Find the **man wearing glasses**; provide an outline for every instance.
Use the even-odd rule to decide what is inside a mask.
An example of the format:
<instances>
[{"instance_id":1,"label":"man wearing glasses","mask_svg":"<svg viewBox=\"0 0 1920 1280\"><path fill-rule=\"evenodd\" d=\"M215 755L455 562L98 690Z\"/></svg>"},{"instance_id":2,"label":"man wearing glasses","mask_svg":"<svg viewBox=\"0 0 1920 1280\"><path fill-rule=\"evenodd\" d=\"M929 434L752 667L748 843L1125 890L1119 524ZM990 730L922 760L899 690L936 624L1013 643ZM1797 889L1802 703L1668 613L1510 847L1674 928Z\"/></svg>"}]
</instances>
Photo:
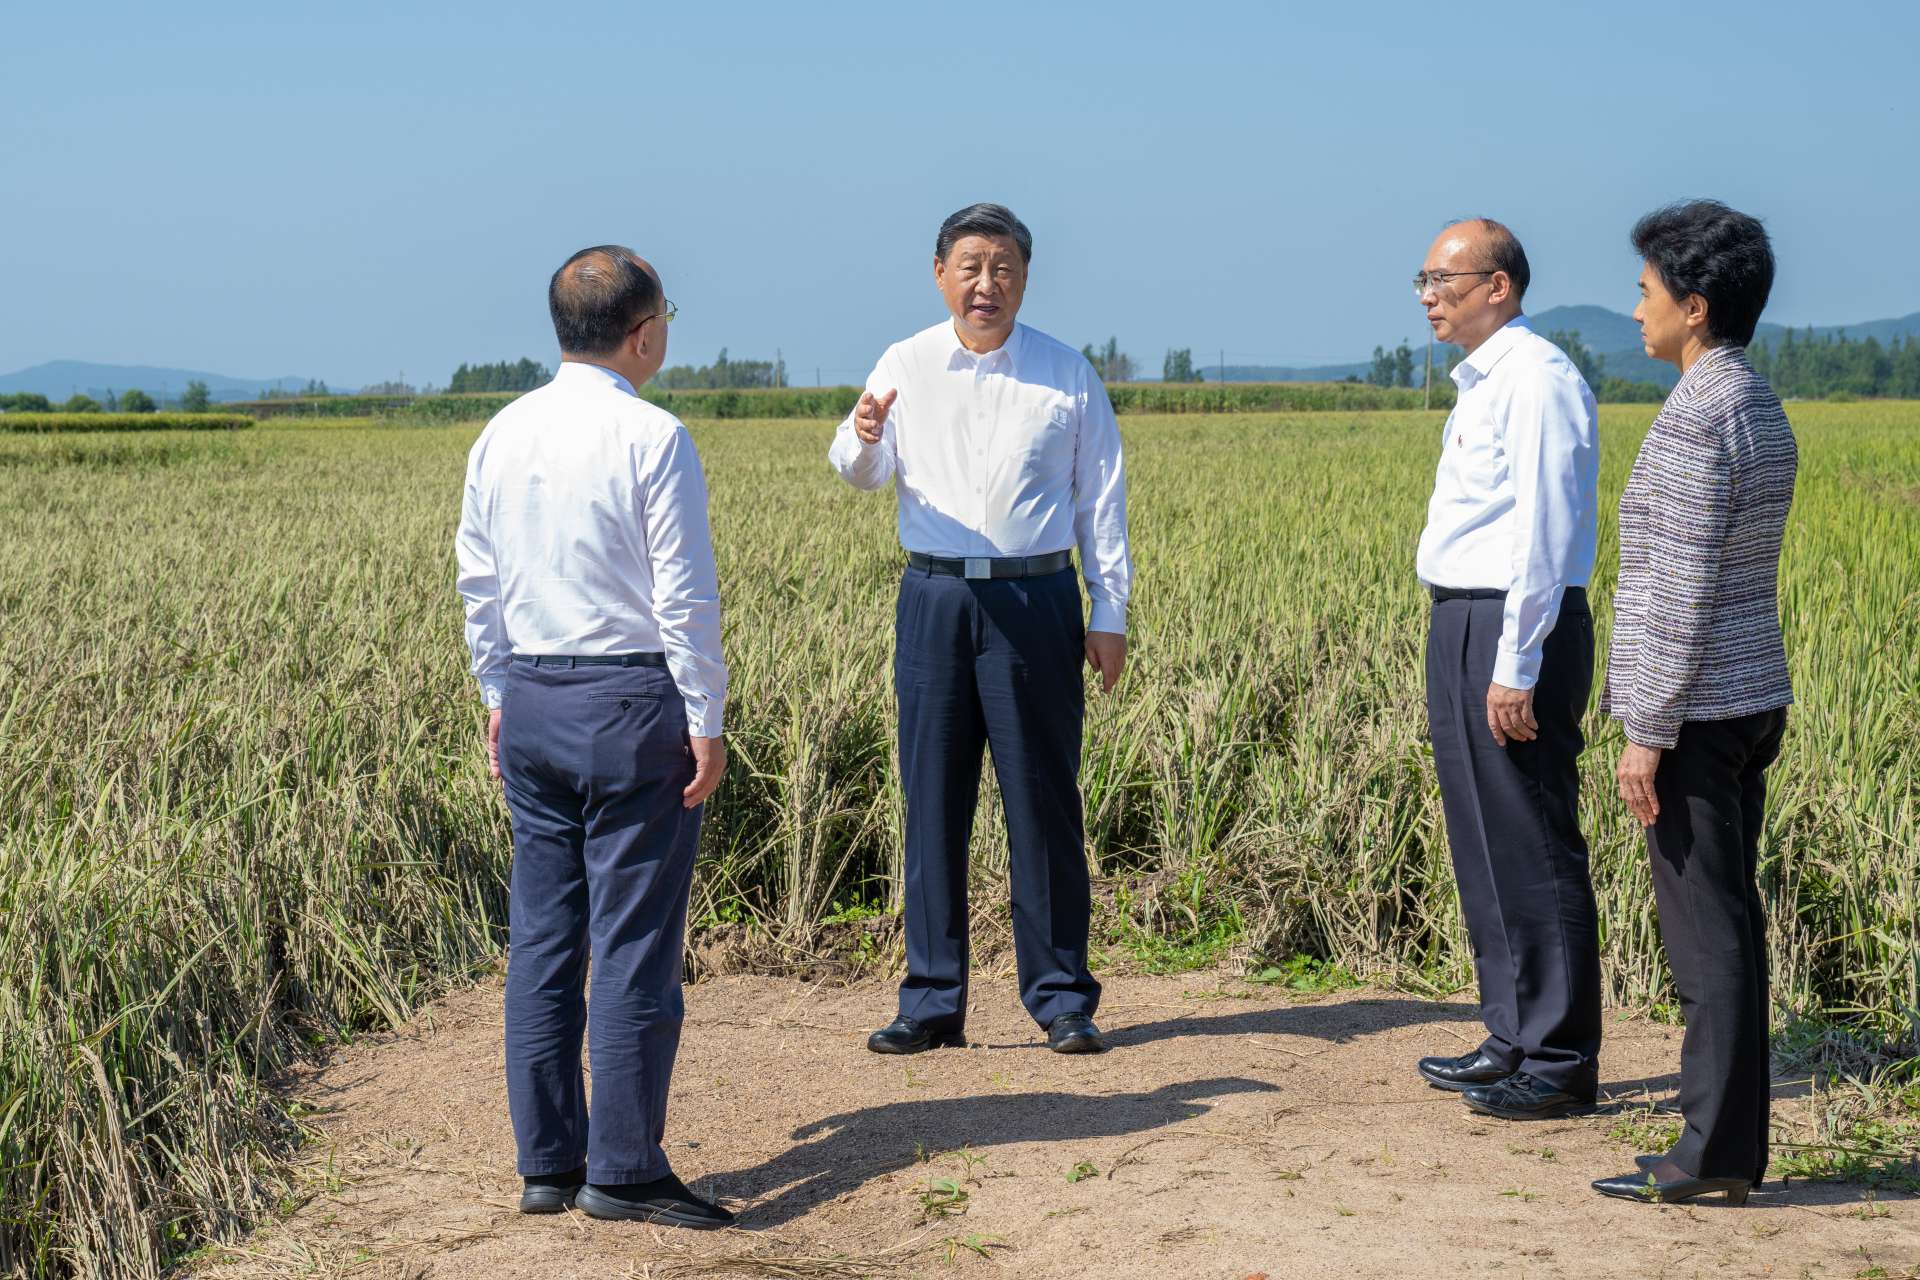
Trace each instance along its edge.
<instances>
[{"instance_id":1,"label":"man wearing glasses","mask_svg":"<svg viewBox=\"0 0 1920 1280\"><path fill-rule=\"evenodd\" d=\"M1435 1087L1458 1091L1474 1111L1510 1119L1544 1118L1590 1107L1595 1100L1601 1012L1596 910L1577 812L1580 723L1591 689L1595 637L1584 591L1595 562L1598 452L1595 398L1567 356L1530 330L1521 308L1531 271L1521 245L1508 228L1487 218L1453 223L1437 237L1414 284L1437 341L1461 345L1468 353L1452 375L1460 391L1449 419L1416 566L1432 598L1426 667L1430 732L1461 904L1474 952L1487 1039L1464 1056L1423 1058L1417 1069Z\"/></svg>"},{"instance_id":2,"label":"man wearing glasses","mask_svg":"<svg viewBox=\"0 0 1920 1280\"><path fill-rule=\"evenodd\" d=\"M473 667L487 706L489 768L503 783L514 834L504 1056L525 1213L556 1213L573 1204L588 1215L700 1228L727 1226L730 1213L695 1196L671 1171L662 1147L669 1083L682 1023L682 942L701 813L726 766L721 724L726 692L717 583L701 464L684 426L635 394L663 365L672 309L652 268L626 247L600 246L575 254L552 276L548 299L563 358L555 379L496 414L470 452L456 552ZM594 1083L590 1123L580 1064L583 1030L588 1039ZM582 1002L591 957L592 1000Z\"/></svg>"},{"instance_id":3,"label":"man wearing glasses","mask_svg":"<svg viewBox=\"0 0 1920 1280\"><path fill-rule=\"evenodd\" d=\"M900 541L908 554L897 604L895 669L901 773L906 802L904 923L908 964L895 1021L869 1036L874 1052L901 1054L964 1041L968 974L968 852L984 748L990 748L1007 822L1014 939L1022 1001L1057 1053L1098 1052L1106 1045L1093 1020L1101 988L1088 969L1090 890L1078 776L1083 730L1082 660L1111 692L1126 662L1125 613L1131 577L1121 441L1107 394L1088 362L1068 346L1018 323L1033 243L1028 228L1000 204L975 204L948 217L937 234L932 274L951 316L886 350L829 450L830 463L849 484L868 491L895 481ZM1071 551L1077 547L1092 609L1085 625Z\"/></svg>"}]
</instances>

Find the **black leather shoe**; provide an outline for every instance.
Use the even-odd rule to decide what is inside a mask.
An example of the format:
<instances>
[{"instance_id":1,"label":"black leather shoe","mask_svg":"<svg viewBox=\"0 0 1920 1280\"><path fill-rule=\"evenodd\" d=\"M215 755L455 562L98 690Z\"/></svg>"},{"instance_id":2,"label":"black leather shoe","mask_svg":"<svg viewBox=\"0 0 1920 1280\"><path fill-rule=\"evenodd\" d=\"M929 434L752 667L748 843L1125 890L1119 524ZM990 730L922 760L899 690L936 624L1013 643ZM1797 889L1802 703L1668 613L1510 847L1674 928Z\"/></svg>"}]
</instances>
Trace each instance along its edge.
<instances>
[{"instance_id":1,"label":"black leather shoe","mask_svg":"<svg viewBox=\"0 0 1920 1280\"><path fill-rule=\"evenodd\" d=\"M1104 1052L1108 1047L1107 1042L1089 1015L1082 1013L1066 1013L1058 1016L1047 1026L1048 1046L1053 1052L1067 1054Z\"/></svg>"},{"instance_id":2,"label":"black leather shoe","mask_svg":"<svg viewBox=\"0 0 1920 1280\"><path fill-rule=\"evenodd\" d=\"M1686 1177L1664 1181L1658 1179L1652 1167L1648 1166L1640 1173L1593 1181L1591 1187L1602 1195L1654 1204L1677 1203L1715 1192L1724 1192L1728 1204L1735 1206L1744 1205L1753 1184L1748 1178L1696 1178Z\"/></svg>"},{"instance_id":3,"label":"black leather shoe","mask_svg":"<svg viewBox=\"0 0 1920 1280\"><path fill-rule=\"evenodd\" d=\"M1596 1101L1592 1095L1583 1096L1563 1091L1520 1070L1496 1083L1471 1087L1463 1091L1462 1096L1469 1108L1480 1113L1511 1120L1545 1119L1590 1110Z\"/></svg>"},{"instance_id":4,"label":"black leather shoe","mask_svg":"<svg viewBox=\"0 0 1920 1280\"><path fill-rule=\"evenodd\" d=\"M1506 1079L1513 1072L1493 1059L1480 1048L1457 1057L1426 1057L1419 1060L1417 1069L1422 1077L1433 1087L1454 1091L1463 1091L1476 1085L1491 1084Z\"/></svg>"},{"instance_id":5,"label":"black leather shoe","mask_svg":"<svg viewBox=\"0 0 1920 1280\"><path fill-rule=\"evenodd\" d=\"M636 1221L706 1230L731 1226L735 1221L734 1215L718 1205L698 1198L674 1175L670 1173L664 1177L647 1183L610 1185L590 1184L579 1189L574 1205L586 1215L597 1219Z\"/></svg>"},{"instance_id":6,"label":"black leather shoe","mask_svg":"<svg viewBox=\"0 0 1920 1280\"><path fill-rule=\"evenodd\" d=\"M910 1054L941 1047L964 1047L966 1042L961 1029L940 1029L931 1027L902 1014L888 1025L873 1032L866 1043L870 1051L883 1054Z\"/></svg>"},{"instance_id":7,"label":"black leather shoe","mask_svg":"<svg viewBox=\"0 0 1920 1280\"><path fill-rule=\"evenodd\" d=\"M523 1181L523 1191L518 1210L524 1214L549 1214L562 1212L573 1204L580 1188L585 1182L585 1171L583 1167L568 1173L527 1176Z\"/></svg>"}]
</instances>

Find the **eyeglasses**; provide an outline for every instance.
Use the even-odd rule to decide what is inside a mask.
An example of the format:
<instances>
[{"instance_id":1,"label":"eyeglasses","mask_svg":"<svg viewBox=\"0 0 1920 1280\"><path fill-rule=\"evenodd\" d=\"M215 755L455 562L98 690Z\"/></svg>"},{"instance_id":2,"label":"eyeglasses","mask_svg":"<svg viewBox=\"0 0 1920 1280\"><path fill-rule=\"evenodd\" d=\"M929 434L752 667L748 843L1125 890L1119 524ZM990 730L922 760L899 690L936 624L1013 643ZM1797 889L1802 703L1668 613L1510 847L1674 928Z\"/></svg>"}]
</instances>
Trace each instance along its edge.
<instances>
[{"instance_id":1,"label":"eyeglasses","mask_svg":"<svg viewBox=\"0 0 1920 1280\"><path fill-rule=\"evenodd\" d=\"M660 318L666 323L670 324L677 314L677 306L669 299L663 299L665 306L664 311L651 314L643 318L633 326L633 330L637 330L653 319Z\"/></svg>"},{"instance_id":2,"label":"eyeglasses","mask_svg":"<svg viewBox=\"0 0 1920 1280\"><path fill-rule=\"evenodd\" d=\"M1489 276L1497 272L1491 270L1480 271L1420 272L1412 280L1417 296L1423 296L1431 289L1437 291L1450 279L1462 276Z\"/></svg>"}]
</instances>

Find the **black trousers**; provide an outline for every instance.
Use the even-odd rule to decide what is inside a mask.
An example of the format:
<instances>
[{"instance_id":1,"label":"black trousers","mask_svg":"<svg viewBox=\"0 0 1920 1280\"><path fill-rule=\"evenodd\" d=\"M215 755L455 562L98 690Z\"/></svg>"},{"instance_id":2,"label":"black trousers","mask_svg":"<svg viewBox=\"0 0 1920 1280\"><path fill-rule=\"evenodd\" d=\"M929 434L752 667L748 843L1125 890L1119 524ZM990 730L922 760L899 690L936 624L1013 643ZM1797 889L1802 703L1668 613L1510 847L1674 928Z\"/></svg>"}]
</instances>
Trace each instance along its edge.
<instances>
[{"instance_id":1,"label":"black trousers","mask_svg":"<svg viewBox=\"0 0 1920 1280\"><path fill-rule=\"evenodd\" d=\"M1487 1036L1482 1048L1495 1061L1585 1098L1596 1093L1601 1004L1596 910L1585 843L1577 823L1578 759L1585 746L1579 723L1591 693L1594 646L1592 616L1582 593L1570 593L1546 642L1532 705L1539 728L1536 740L1497 745L1486 722L1486 698L1503 623L1504 598L1451 599L1433 604L1427 658L1428 708L1432 744L1461 904L1473 949Z\"/></svg>"},{"instance_id":2,"label":"black trousers","mask_svg":"<svg viewBox=\"0 0 1920 1280\"><path fill-rule=\"evenodd\" d=\"M1759 1177L1767 1166L1769 1142L1769 998L1765 916L1755 877L1767 770L1779 752L1787 714L1782 707L1727 720L1685 722L1674 747L1663 754L1654 782L1661 813L1647 832L1661 931L1685 1018L1679 1102L1686 1126L1669 1156L1684 1171L1699 1177Z\"/></svg>"},{"instance_id":3,"label":"black trousers","mask_svg":"<svg viewBox=\"0 0 1920 1280\"><path fill-rule=\"evenodd\" d=\"M990 746L1007 822L1016 960L1023 1004L1042 1027L1064 1012L1094 1013L1101 989L1087 967L1090 882L1077 777L1082 747L1084 634L1078 581L1073 570L1022 579L972 580L908 569L897 604L896 667L901 771L906 802L904 927L908 967L899 998L900 1013L938 1028L957 1029L965 1020L968 979L968 856L984 748Z\"/></svg>"}]
</instances>

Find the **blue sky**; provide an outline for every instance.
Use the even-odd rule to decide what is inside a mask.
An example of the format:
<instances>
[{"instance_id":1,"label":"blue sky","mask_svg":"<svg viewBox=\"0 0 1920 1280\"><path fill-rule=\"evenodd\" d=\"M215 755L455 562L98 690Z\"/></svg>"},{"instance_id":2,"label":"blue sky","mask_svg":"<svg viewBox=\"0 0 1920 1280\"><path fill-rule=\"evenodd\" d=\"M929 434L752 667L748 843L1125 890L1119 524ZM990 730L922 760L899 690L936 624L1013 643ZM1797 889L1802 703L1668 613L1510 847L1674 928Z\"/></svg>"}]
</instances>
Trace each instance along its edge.
<instances>
[{"instance_id":1,"label":"blue sky","mask_svg":"<svg viewBox=\"0 0 1920 1280\"><path fill-rule=\"evenodd\" d=\"M1534 261L1533 309L1583 301L1630 310L1636 267L1624 237L1635 215L1672 198L1712 194L1767 219L1783 266L1768 319L1837 324L1920 310L1920 97L1914 82L1920 4L1854 3L1133 4L332 4L6 5L0 17L0 372L56 358L187 366L246 376L314 375L348 386L397 375L443 383L458 361L555 356L543 302L547 275L574 248L611 239L652 258L678 306L673 361L784 353L796 382L857 380L886 343L942 315L930 278L931 235L945 213L976 198L1008 202L1034 229L1037 251L1024 319L1075 344L1112 335L1154 371L1170 344L1241 363L1342 361L1423 330L1407 282L1440 221L1486 211L1514 225Z\"/></svg>"}]
</instances>

